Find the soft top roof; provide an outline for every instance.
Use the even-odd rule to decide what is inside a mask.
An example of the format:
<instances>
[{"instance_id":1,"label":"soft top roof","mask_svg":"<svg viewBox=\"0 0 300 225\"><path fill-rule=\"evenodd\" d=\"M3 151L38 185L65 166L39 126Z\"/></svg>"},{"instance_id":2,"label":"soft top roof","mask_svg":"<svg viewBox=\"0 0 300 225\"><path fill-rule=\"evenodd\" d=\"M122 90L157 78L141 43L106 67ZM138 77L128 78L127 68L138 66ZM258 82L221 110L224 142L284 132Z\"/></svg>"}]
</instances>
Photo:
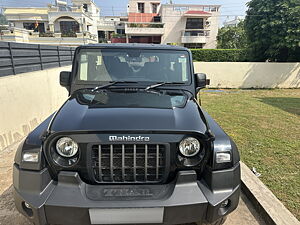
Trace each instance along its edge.
<instances>
[{"instance_id":1,"label":"soft top roof","mask_svg":"<svg viewBox=\"0 0 300 225\"><path fill-rule=\"evenodd\" d=\"M91 44L79 46L78 48L112 48L119 49L117 48L136 49L154 49L173 50L183 50L190 51L186 48L181 46L170 45L154 44L148 44L130 43L110 43L108 44L102 43L98 44Z\"/></svg>"}]
</instances>

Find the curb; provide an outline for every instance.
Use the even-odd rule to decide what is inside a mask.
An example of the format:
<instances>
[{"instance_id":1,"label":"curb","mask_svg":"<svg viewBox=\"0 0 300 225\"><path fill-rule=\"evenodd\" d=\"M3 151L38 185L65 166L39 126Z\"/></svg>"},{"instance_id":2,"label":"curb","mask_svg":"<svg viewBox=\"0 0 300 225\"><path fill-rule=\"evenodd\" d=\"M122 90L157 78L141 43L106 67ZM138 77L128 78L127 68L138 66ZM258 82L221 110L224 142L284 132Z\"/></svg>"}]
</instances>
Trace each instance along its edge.
<instances>
[{"instance_id":1,"label":"curb","mask_svg":"<svg viewBox=\"0 0 300 225\"><path fill-rule=\"evenodd\" d=\"M256 210L264 220L266 224L275 225L300 225L300 223L294 215L284 206L268 188L264 185L260 179L256 177L250 169L241 161L241 181L242 179L241 187L242 191L250 201L253 205Z\"/></svg>"}]
</instances>

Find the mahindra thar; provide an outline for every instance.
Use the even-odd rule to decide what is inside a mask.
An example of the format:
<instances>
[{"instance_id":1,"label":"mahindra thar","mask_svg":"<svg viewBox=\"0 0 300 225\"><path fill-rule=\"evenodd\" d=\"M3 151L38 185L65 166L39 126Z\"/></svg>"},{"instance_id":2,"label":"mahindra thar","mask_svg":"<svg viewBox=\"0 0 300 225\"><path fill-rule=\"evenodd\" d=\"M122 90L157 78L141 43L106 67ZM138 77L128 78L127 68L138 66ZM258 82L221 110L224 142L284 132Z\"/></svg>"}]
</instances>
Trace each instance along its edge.
<instances>
[{"instance_id":1,"label":"mahindra thar","mask_svg":"<svg viewBox=\"0 0 300 225\"><path fill-rule=\"evenodd\" d=\"M136 44L99 44L82 46L76 49L71 72L60 72L60 84L68 90L69 96L59 110L44 121L26 137L17 150L13 167L13 175L14 197L16 208L32 222L37 225L56 224L82 225L97 224L182 224L186 223L209 224L222 224L226 218L238 205L240 193L240 169L238 148L233 141L198 103L196 98L200 89L204 88L207 83L206 74L194 74L191 52L186 48L175 46Z\"/></svg>"}]
</instances>

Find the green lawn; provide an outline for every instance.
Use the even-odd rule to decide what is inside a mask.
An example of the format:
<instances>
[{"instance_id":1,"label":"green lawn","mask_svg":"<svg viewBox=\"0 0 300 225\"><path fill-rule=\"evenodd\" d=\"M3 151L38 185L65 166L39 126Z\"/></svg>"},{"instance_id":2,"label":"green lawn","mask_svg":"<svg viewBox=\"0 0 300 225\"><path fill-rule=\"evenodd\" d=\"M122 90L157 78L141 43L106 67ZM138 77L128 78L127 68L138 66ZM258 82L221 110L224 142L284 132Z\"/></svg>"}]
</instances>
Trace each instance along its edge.
<instances>
[{"instance_id":1,"label":"green lawn","mask_svg":"<svg viewBox=\"0 0 300 225\"><path fill-rule=\"evenodd\" d=\"M255 167L258 172L262 174L260 178L295 216L300 220L300 116L300 89L287 89L283 90L277 89L272 90L224 90L224 92L213 92L216 90L202 90L201 95L202 106L221 126L234 140L239 147L241 158L250 168Z\"/></svg>"}]
</instances>

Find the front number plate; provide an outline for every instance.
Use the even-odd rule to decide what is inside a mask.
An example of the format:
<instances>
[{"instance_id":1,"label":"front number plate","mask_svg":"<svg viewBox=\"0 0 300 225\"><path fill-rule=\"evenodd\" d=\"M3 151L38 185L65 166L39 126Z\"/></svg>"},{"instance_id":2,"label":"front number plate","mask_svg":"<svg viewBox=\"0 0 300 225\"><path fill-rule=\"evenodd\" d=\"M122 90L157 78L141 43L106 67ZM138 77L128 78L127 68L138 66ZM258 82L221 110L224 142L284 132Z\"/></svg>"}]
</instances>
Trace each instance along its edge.
<instances>
[{"instance_id":1,"label":"front number plate","mask_svg":"<svg viewBox=\"0 0 300 225\"><path fill-rule=\"evenodd\" d=\"M163 207L159 207L157 208L124 208L102 209L97 209L95 208L89 209L89 213L91 222L91 224L131 224L136 223L141 224L158 223L162 223L163 221L164 208Z\"/></svg>"}]
</instances>

